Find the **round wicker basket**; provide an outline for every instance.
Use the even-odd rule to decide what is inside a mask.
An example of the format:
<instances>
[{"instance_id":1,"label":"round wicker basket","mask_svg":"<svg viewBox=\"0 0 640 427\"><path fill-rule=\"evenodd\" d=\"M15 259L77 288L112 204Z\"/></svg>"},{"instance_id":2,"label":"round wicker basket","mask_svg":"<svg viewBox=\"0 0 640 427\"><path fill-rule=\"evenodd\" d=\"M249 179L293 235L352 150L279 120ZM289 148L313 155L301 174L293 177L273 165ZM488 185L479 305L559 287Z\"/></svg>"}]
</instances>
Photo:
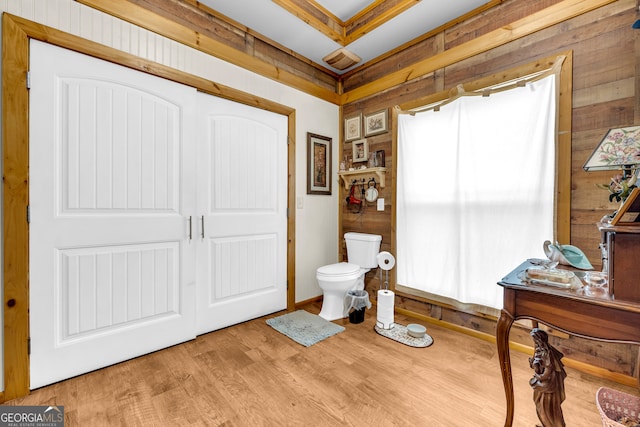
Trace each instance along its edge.
<instances>
[{"instance_id":1,"label":"round wicker basket","mask_svg":"<svg viewBox=\"0 0 640 427\"><path fill-rule=\"evenodd\" d=\"M626 427L639 425L634 423L628 424L619 423L624 417L628 420L634 420L640 423L640 396L636 396L612 389L601 387L596 391L596 401L599 412L601 416L604 427Z\"/></svg>"}]
</instances>

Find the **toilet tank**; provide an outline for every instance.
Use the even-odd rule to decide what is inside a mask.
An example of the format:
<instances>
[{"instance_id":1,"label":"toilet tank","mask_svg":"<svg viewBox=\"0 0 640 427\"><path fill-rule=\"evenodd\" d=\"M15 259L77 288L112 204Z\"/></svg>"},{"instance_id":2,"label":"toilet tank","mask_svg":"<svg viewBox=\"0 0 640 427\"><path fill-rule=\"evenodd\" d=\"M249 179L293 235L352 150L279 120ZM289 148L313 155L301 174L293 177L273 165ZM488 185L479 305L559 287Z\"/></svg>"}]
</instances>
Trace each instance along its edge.
<instances>
[{"instance_id":1,"label":"toilet tank","mask_svg":"<svg viewBox=\"0 0 640 427\"><path fill-rule=\"evenodd\" d=\"M349 263L357 264L362 268L373 268L378 267L377 258L378 253L379 253L382 236L355 232L347 232L344 236L346 242L347 252L347 258Z\"/></svg>"}]
</instances>

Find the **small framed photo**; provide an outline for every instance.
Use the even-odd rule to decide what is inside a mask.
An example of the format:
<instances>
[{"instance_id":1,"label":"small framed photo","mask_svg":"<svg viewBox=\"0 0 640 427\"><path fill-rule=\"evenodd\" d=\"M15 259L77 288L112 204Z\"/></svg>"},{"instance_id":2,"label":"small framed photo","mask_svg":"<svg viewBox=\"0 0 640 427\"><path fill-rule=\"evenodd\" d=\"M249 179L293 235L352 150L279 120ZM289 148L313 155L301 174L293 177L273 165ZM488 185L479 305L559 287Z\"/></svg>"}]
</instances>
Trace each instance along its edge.
<instances>
[{"instance_id":1,"label":"small framed photo","mask_svg":"<svg viewBox=\"0 0 640 427\"><path fill-rule=\"evenodd\" d=\"M380 111L369 114L364 116L365 130L365 137L379 134L384 133L388 131L388 108Z\"/></svg>"},{"instance_id":2,"label":"small framed photo","mask_svg":"<svg viewBox=\"0 0 640 427\"><path fill-rule=\"evenodd\" d=\"M353 162L364 162L368 160L368 144L366 139L362 139L354 141L353 140L352 147L353 152L352 155Z\"/></svg>"},{"instance_id":3,"label":"small framed photo","mask_svg":"<svg viewBox=\"0 0 640 427\"><path fill-rule=\"evenodd\" d=\"M331 195L331 148L332 140L331 138L307 132L307 194L327 195Z\"/></svg>"},{"instance_id":4,"label":"small framed photo","mask_svg":"<svg viewBox=\"0 0 640 427\"><path fill-rule=\"evenodd\" d=\"M363 136L361 135L362 123L362 114L358 114L352 117L345 118L344 123L344 138L345 142L359 139Z\"/></svg>"}]
</instances>

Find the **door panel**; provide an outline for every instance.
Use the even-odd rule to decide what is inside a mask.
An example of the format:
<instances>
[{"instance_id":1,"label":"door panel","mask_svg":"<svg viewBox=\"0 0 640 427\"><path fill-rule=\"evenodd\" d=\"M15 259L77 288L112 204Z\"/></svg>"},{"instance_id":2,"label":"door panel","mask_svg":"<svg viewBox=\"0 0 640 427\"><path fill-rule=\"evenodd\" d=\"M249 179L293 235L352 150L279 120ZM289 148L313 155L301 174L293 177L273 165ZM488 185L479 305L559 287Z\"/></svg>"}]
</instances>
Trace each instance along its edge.
<instances>
[{"instance_id":1,"label":"door panel","mask_svg":"<svg viewBox=\"0 0 640 427\"><path fill-rule=\"evenodd\" d=\"M30 284L31 388L38 387L194 338L195 304L194 243L189 241L189 214L194 212L195 158L192 150L185 149L185 141L193 141L195 90L190 88L40 42L31 41L30 134Z\"/></svg>"},{"instance_id":2,"label":"door panel","mask_svg":"<svg viewBox=\"0 0 640 427\"><path fill-rule=\"evenodd\" d=\"M286 308L287 188L287 117L206 95L181 85L37 41L31 41L30 136L30 285L31 385L32 389L195 338L196 333L207 332Z\"/></svg>"},{"instance_id":3,"label":"door panel","mask_svg":"<svg viewBox=\"0 0 640 427\"><path fill-rule=\"evenodd\" d=\"M198 102L201 142L198 157L198 209L200 217L201 244L198 248L198 333L208 332L286 308L287 172L287 118L277 114L199 93Z\"/></svg>"}]
</instances>

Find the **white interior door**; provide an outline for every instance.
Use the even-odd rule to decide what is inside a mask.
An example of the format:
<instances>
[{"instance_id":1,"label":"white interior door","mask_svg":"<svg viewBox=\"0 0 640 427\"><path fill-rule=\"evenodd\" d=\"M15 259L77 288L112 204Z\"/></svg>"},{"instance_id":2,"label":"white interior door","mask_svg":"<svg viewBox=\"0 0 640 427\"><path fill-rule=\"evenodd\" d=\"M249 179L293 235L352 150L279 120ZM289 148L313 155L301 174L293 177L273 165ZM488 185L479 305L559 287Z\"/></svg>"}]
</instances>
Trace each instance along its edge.
<instances>
[{"instance_id":1,"label":"white interior door","mask_svg":"<svg viewBox=\"0 0 640 427\"><path fill-rule=\"evenodd\" d=\"M35 388L184 341L195 337L195 243L189 240L189 214L195 211L195 153L184 146L194 141L196 89L184 86L47 44L31 40L30 136L30 281L31 387Z\"/></svg>"},{"instance_id":2,"label":"white interior door","mask_svg":"<svg viewBox=\"0 0 640 427\"><path fill-rule=\"evenodd\" d=\"M204 333L274 312L286 308L287 188L287 118L281 115L199 93L198 102L200 148L198 154L198 206L200 241L198 249L197 300L197 317L198 333Z\"/></svg>"}]
</instances>

